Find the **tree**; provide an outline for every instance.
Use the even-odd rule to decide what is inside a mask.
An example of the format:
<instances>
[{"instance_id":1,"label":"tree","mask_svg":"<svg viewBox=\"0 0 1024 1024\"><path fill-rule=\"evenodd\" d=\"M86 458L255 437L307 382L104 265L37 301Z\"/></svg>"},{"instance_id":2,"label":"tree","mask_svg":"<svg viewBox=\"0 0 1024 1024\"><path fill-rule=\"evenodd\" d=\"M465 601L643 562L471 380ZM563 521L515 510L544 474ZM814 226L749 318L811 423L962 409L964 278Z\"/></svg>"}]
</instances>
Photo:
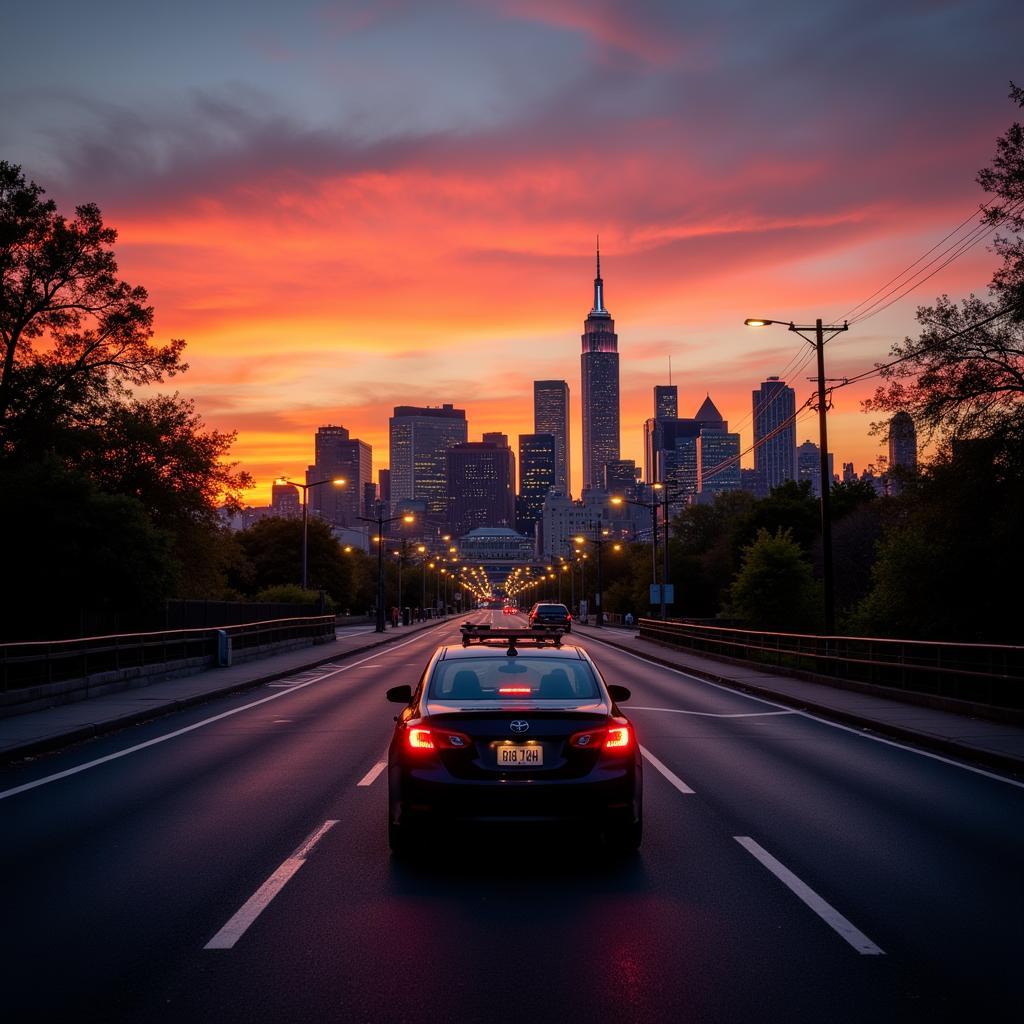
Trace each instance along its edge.
<instances>
[{"instance_id":1,"label":"tree","mask_svg":"<svg viewBox=\"0 0 1024 1024\"><path fill-rule=\"evenodd\" d=\"M186 369L180 358L185 343L179 339L162 346L152 345L154 313L144 289L119 280L113 249L117 231L105 225L95 204L79 205L72 221L59 214L53 201L43 199L43 189L27 180L18 166L0 160L0 437L0 452L9 451L19 421L41 418L74 425L76 415L120 393L129 385L151 385Z\"/></svg>"},{"instance_id":2,"label":"tree","mask_svg":"<svg viewBox=\"0 0 1024 1024\"><path fill-rule=\"evenodd\" d=\"M941 451L948 451L953 442L986 437L999 439L995 459L1018 459L1024 446L1024 168L1024 128L1016 122L997 142L997 152L991 166L980 171L977 180L992 197L982 219L1010 233L996 236L992 249L1002 260L992 279L987 300L972 295L958 304L943 294L933 306L919 307L916 318L924 330L916 339L907 338L892 346L893 361L879 368L883 383L864 405L865 411L891 413L905 410L913 419L922 441L935 441ZM1010 98L1024 109L1024 91L1011 83ZM876 434L886 431L887 422L873 424Z\"/></svg>"},{"instance_id":3,"label":"tree","mask_svg":"<svg viewBox=\"0 0 1024 1024\"><path fill-rule=\"evenodd\" d=\"M780 529L773 534L762 528L753 542L744 549L741 568L730 588L726 614L750 628L768 631L808 631L816 629L820 621L820 591L800 545L794 541L789 531Z\"/></svg>"},{"instance_id":4,"label":"tree","mask_svg":"<svg viewBox=\"0 0 1024 1024\"><path fill-rule=\"evenodd\" d=\"M260 521L237 534L237 539L251 566L248 585L250 594L281 585L295 584L301 580L302 558L302 524L300 520L271 517ZM308 525L308 561L310 590L324 589L343 608L351 603L352 570L327 524L320 519L310 518Z\"/></svg>"}]
</instances>

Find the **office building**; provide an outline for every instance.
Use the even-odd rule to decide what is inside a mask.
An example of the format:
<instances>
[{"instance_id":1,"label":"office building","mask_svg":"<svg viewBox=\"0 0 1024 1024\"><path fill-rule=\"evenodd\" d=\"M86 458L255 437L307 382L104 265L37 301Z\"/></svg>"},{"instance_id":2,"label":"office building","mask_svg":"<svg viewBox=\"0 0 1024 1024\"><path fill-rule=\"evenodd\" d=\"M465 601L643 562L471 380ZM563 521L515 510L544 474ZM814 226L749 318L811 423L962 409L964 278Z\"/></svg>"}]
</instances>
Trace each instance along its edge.
<instances>
[{"instance_id":1,"label":"office building","mask_svg":"<svg viewBox=\"0 0 1024 1024\"><path fill-rule=\"evenodd\" d=\"M741 483L740 458L740 435L716 428L702 427L696 441L697 493L705 500L727 491L739 490Z\"/></svg>"},{"instance_id":2,"label":"office building","mask_svg":"<svg viewBox=\"0 0 1024 1024\"><path fill-rule=\"evenodd\" d=\"M534 380L534 434L548 434L554 437L556 446L555 485L569 495L571 486L570 445L570 396L567 382L560 380Z\"/></svg>"},{"instance_id":3,"label":"office building","mask_svg":"<svg viewBox=\"0 0 1024 1024\"><path fill-rule=\"evenodd\" d=\"M797 460L798 480L802 481L806 480L810 482L814 496L821 498L821 480L820 447L811 441L807 440L797 448ZM829 483L833 478L833 453L828 454L828 465Z\"/></svg>"},{"instance_id":4,"label":"office building","mask_svg":"<svg viewBox=\"0 0 1024 1024\"><path fill-rule=\"evenodd\" d=\"M477 527L500 527L515 529L514 457L511 448L490 442L468 442L451 446L446 451L446 489L449 507L448 523L453 534L462 535Z\"/></svg>"},{"instance_id":5,"label":"office building","mask_svg":"<svg viewBox=\"0 0 1024 1024\"><path fill-rule=\"evenodd\" d=\"M325 425L317 430L315 438L315 462L307 468L305 483L309 484L341 478L346 481L345 486L335 486L329 482L308 488L307 497L309 514L317 516L334 526L347 527L358 525L358 518L362 513L362 503L366 484L372 480L372 448L368 443L350 437L347 428L335 425Z\"/></svg>"},{"instance_id":6,"label":"office building","mask_svg":"<svg viewBox=\"0 0 1024 1024\"><path fill-rule=\"evenodd\" d=\"M894 495L901 493L904 475L915 472L917 464L917 449L916 428L910 415L903 410L893 416L889 424L888 451L888 473L890 480L890 493Z\"/></svg>"},{"instance_id":7,"label":"office building","mask_svg":"<svg viewBox=\"0 0 1024 1024\"><path fill-rule=\"evenodd\" d=\"M678 419L678 387L674 385L655 385L654 390L654 419Z\"/></svg>"},{"instance_id":8,"label":"office building","mask_svg":"<svg viewBox=\"0 0 1024 1024\"><path fill-rule=\"evenodd\" d=\"M754 468L762 476L769 491L788 480L797 478L796 453L795 391L777 377L770 377L752 392L754 455Z\"/></svg>"},{"instance_id":9,"label":"office building","mask_svg":"<svg viewBox=\"0 0 1024 1024\"><path fill-rule=\"evenodd\" d=\"M602 488L604 476L604 465L620 458L620 420L619 357L614 322L604 304L603 282L600 270L600 255L598 248L593 307L584 323L581 360L583 455L583 490Z\"/></svg>"},{"instance_id":10,"label":"office building","mask_svg":"<svg viewBox=\"0 0 1024 1024\"><path fill-rule=\"evenodd\" d=\"M550 489L556 486L557 444L555 437L549 433L519 434L519 493L517 502L516 527L520 533L534 536L535 526L542 518L544 501Z\"/></svg>"},{"instance_id":11,"label":"office building","mask_svg":"<svg viewBox=\"0 0 1024 1024\"><path fill-rule=\"evenodd\" d=\"M390 457L389 502L394 509L401 501L420 498L426 502L426 515L433 524L445 524L448 518L447 452L450 447L467 442L468 428L464 410L454 408L450 403L438 407L397 406L389 422Z\"/></svg>"},{"instance_id":12,"label":"office building","mask_svg":"<svg viewBox=\"0 0 1024 1024\"><path fill-rule=\"evenodd\" d=\"M640 473L634 461L619 459L605 464L603 490L612 496L616 496L631 500L635 500Z\"/></svg>"},{"instance_id":13,"label":"office building","mask_svg":"<svg viewBox=\"0 0 1024 1024\"><path fill-rule=\"evenodd\" d=\"M301 517L302 511L299 488L290 483L275 482L272 486L271 514L276 517L283 518L296 518Z\"/></svg>"}]
</instances>

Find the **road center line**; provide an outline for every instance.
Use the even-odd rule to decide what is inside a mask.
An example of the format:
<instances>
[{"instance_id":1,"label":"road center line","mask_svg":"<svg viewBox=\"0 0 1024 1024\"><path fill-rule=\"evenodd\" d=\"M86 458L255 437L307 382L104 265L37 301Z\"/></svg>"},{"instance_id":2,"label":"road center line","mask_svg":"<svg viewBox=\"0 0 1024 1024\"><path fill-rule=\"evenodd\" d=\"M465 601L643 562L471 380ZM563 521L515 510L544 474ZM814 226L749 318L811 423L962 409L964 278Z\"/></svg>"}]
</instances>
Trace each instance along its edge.
<instances>
[{"instance_id":1,"label":"road center line","mask_svg":"<svg viewBox=\"0 0 1024 1024\"><path fill-rule=\"evenodd\" d=\"M640 748L642 756L658 771L681 793L687 795L693 795L695 791L688 786L645 747L641 746Z\"/></svg>"},{"instance_id":2,"label":"road center line","mask_svg":"<svg viewBox=\"0 0 1024 1024\"><path fill-rule=\"evenodd\" d=\"M245 932L303 864L306 858L320 840L339 821L327 820L316 829L292 855L288 857L204 947L204 949L231 949Z\"/></svg>"},{"instance_id":3,"label":"road center line","mask_svg":"<svg viewBox=\"0 0 1024 1024\"><path fill-rule=\"evenodd\" d=\"M274 700L280 699L330 676L346 672L372 659L368 658L360 660L321 677L296 684L253 702L234 708L180 729L54 774L0 792L1 800L71 776L164 742ZM395 646L401 647L421 640L429 629Z\"/></svg>"},{"instance_id":4,"label":"road center line","mask_svg":"<svg viewBox=\"0 0 1024 1024\"><path fill-rule=\"evenodd\" d=\"M712 713L669 708L647 707L630 705L629 711L638 710L664 712L694 716L717 718L746 718L793 715L798 713L795 711L781 711L738 713Z\"/></svg>"},{"instance_id":5,"label":"road center line","mask_svg":"<svg viewBox=\"0 0 1024 1024\"><path fill-rule=\"evenodd\" d=\"M735 696L790 712L795 715L851 734L865 740L885 745L952 766L959 769L1016 787L1024 789L1024 782L961 762L938 754L866 732L860 729L844 725L805 711L795 710L773 701L752 695L692 674L683 670L668 666L588 635L587 640L609 648L614 652L640 661L653 667L682 676L693 681Z\"/></svg>"},{"instance_id":6,"label":"road center line","mask_svg":"<svg viewBox=\"0 0 1024 1024\"><path fill-rule=\"evenodd\" d=\"M800 899L858 952L863 955L885 955L883 951L826 901L811 889L787 868L750 837L742 836L732 837L795 894Z\"/></svg>"},{"instance_id":7,"label":"road center line","mask_svg":"<svg viewBox=\"0 0 1024 1024\"><path fill-rule=\"evenodd\" d=\"M387 766L387 761L379 761L373 766L359 782L357 786L362 787L366 787L370 786Z\"/></svg>"}]
</instances>

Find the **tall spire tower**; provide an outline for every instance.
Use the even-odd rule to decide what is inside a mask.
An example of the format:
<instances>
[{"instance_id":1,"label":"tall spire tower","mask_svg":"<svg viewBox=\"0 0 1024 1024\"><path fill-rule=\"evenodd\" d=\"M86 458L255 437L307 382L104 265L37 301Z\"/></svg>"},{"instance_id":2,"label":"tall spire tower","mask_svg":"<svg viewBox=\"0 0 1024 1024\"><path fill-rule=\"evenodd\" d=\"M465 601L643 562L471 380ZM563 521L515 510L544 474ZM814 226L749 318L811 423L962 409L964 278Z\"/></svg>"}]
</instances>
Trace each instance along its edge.
<instances>
[{"instance_id":1,"label":"tall spire tower","mask_svg":"<svg viewBox=\"0 0 1024 1024\"><path fill-rule=\"evenodd\" d=\"M584 323L581 360L582 396L583 487L596 489L604 487L604 466L620 458L619 359L614 322L604 303L604 288L600 265L599 237L596 252L596 270L593 306Z\"/></svg>"}]
</instances>

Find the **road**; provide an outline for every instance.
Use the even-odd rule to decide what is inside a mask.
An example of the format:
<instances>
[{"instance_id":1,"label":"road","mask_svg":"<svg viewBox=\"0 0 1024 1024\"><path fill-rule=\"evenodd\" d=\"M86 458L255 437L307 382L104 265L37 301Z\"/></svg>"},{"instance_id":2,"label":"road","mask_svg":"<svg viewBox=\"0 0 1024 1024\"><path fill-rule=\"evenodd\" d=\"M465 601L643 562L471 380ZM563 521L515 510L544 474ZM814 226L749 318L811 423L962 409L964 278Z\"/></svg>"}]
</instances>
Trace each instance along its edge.
<instances>
[{"instance_id":1,"label":"road","mask_svg":"<svg viewBox=\"0 0 1024 1024\"><path fill-rule=\"evenodd\" d=\"M4 1021L205 1022L459 1021L895 1022L1020 1020L1024 841L1024 786L714 686L578 636L609 680L632 688L628 710L645 752L645 841L638 857L615 860L579 838L504 833L465 837L419 862L394 861L386 846L384 757L396 708L382 699L386 686L415 681L435 644L455 635L452 623L348 661L226 698L0 772Z\"/></svg>"}]
</instances>

